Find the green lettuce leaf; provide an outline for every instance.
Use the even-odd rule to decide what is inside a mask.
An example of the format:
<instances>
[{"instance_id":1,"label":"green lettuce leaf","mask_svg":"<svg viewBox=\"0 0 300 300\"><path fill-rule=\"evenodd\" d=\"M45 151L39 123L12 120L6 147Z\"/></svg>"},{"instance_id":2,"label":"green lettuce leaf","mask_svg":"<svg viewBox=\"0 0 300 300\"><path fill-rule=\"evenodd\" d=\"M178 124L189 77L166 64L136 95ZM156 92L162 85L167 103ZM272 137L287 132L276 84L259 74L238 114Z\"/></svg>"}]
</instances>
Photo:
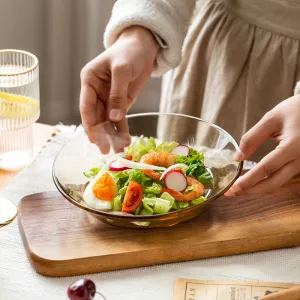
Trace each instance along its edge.
<instances>
[{"instance_id":1,"label":"green lettuce leaf","mask_svg":"<svg viewBox=\"0 0 300 300\"><path fill-rule=\"evenodd\" d=\"M184 156L178 156L175 163L182 163L188 165L188 170L187 168L186 175L189 176L193 176L198 179L200 176L207 172L206 168L203 162L204 158L203 154L191 148L190 153L188 157ZM207 180L207 175L204 180Z\"/></svg>"},{"instance_id":2,"label":"green lettuce leaf","mask_svg":"<svg viewBox=\"0 0 300 300\"><path fill-rule=\"evenodd\" d=\"M146 154L152 151L156 148L156 144L154 139L151 136L149 139L145 138L137 138L133 144L128 147L127 153L131 155L135 161L140 161L141 157Z\"/></svg>"},{"instance_id":3,"label":"green lettuce leaf","mask_svg":"<svg viewBox=\"0 0 300 300\"><path fill-rule=\"evenodd\" d=\"M192 206L199 204L206 201L207 200L206 198L202 196L203 197L200 197L189 202L189 205Z\"/></svg>"},{"instance_id":4,"label":"green lettuce leaf","mask_svg":"<svg viewBox=\"0 0 300 300\"><path fill-rule=\"evenodd\" d=\"M153 215L154 212L152 207L149 205L152 204L153 201L155 205L155 199L143 199L143 203L142 205L143 207L140 213L140 215Z\"/></svg>"},{"instance_id":5,"label":"green lettuce leaf","mask_svg":"<svg viewBox=\"0 0 300 300\"><path fill-rule=\"evenodd\" d=\"M112 202L112 210L115 211L121 211L122 207L121 200L121 198L122 197L118 196L114 198Z\"/></svg>"},{"instance_id":6,"label":"green lettuce leaf","mask_svg":"<svg viewBox=\"0 0 300 300\"><path fill-rule=\"evenodd\" d=\"M161 214L163 214L168 213L171 207L170 206L170 201L159 198L156 198L156 202L154 206L154 213Z\"/></svg>"},{"instance_id":7,"label":"green lettuce leaf","mask_svg":"<svg viewBox=\"0 0 300 300\"><path fill-rule=\"evenodd\" d=\"M141 210L141 205L132 213L135 215L139 215L139 214Z\"/></svg>"},{"instance_id":8,"label":"green lettuce leaf","mask_svg":"<svg viewBox=\"0 0 300 300\"><path fill-rule=\"evenodd\" d=\"M185 202L175 201L174 206L173 204L173 209L179 210L182 209L189 207L189 203L187 202Z\"/></svg>"},{"instance_id":9,"label":"green lettuce leaf","mask_svg":"<svg viewBox=\"0 0 300 300\"><path fill-rule=\"evenodd\" d=\"M153 206L154 206L156 202L156 198L145 198L144 197L143 202L144 207Z\"/></svg>"},{"instance_id":10,"label":"green lettuce leaf","mask_svg":"<svg viewBox=\"0 0 300 300\"><path fill-rule=\"evenodd\" d=\"M115 176L118 180L119 186L119 190L123 190L124 187L127 187L130 181L134 181L138 182L145 190L145 187L152 183L153 181L150 177L146 176L141 170L135 169L129 169L131 170L127 170L119 172L115 172Z\"/></svg>"},{"instance_id":11,"label":"green lettuce leaf","mask_svg":"<svg viewBox=\"0 0 300 300\"><path fill-rule=\"evenodd\" d=\"M175 147L179 145L177 142L173 142L169 143L168 142L164 142L162 143L158 146L155 149L156 152L169 152L175 148Z\"/></svg>"},{"instance_id":12,"label":"green lettuce leaf","mask_svg":"<svg viewBox=\"0 0 300 300\"><path fill-rule=\"evenodd\" d=\"M161 192L162 186L159 184L155 182L154 181L152 185L145 188L144 191L147 194L153 194L157 195L161 194Z\"/></svg>"},{"instance_id":13,"label":"green lettuce leaf","mask_svg":"<svg viewBox=\"0 0 300 300\"><path fill-rule=\"evenodd\" d=\"M178 156L176 159L175 163L182 163L188 165L190 165L197 162L203 162L204 158L204 154L197 151L192 148L190 148L190 153L188 157L184 156Z\"/></svg>"},{"instance_id":14,"label":"green lettuce leaf","mask_svg":"<svg viewBox=\"0 0 300 300\"><path fill-rule=\"evenodd\" d=\"M123 194L124 196L127 190L127 186L123 186L120 190L119 188L118 194L123 196Z\"/></svg>"},{"instance_id":15,"label":"green lettuce leaf","mask_svg":"<svg viewBox=\"0 0 300 300\"><path fill-rule=\"evenodd\" d=\"M192 185L193 186L188 186L186 190L183 192L187 193L191 191L194 191L196 188L196 186Z\"/></svg>"},{"instance_id":16,"label":"green lettuce leaf","mask_svg":"<svg viewBox=\"0 0 300 300\"><path fill-rule=\"evenodd\" d=\"M156 198L157 196L158 195L152 194L147 194L145 198Z\"/></svg>"},{"instance_id":17,"label":"green lettuce leaf","mask_svg":"<svg viewBox=\"0 0 300 300\"><path fill-rule=\"evenodd\" d=\"M88 178L92 178L94 177L100 172L101 168L91 168L89 171L85 172L83 172L84 176Z\"/></svg>"},{"instance_id":18,"label":"green lettuce leaf","mask_svg":"<svg viewBox=\"0 0 300 300\"><path fill-rule=\"evenodd\" d=\"M206 168L203 163L204 162L198 161L189 165L189 167L186 173L187 176L195 176L193 177L198 178L206 172Z\"/></svg>"},{"instance_id":19,"label":"green lettuce leaf","mask_svg":"<svg viewBox=\"0 0 300 300\"><path fill-rule=\"evenodd\" d=\"M201 174L198 178L198 179L201 183L205 185L206 184L211 184L212 182L212 178L211 174L207 171L205 173Z\"/></svg>"},{"instance_id":20,"label":"green lettuce leaf","mask_svg":"<svg viewBox=\"0 0 300 300\"><path fill-rule=\"evenodd\" d=\"M170 208L172 208L175 202L175 198L170 195L169 193L165 192L159 197L162 199L166 200L170 202Z\"/></svg>"},{"instance_id":21,"label":"green lettuce leaf","mask_svg":"<svg viewBox=\"0 0 300 300\"><path fill-rule=\"evenodd\" d=\"M150 207L148 208L150 209L143 208L140 213L140 215L153 215L154 213L153 209Z\"/></svg>"}]
</instances>

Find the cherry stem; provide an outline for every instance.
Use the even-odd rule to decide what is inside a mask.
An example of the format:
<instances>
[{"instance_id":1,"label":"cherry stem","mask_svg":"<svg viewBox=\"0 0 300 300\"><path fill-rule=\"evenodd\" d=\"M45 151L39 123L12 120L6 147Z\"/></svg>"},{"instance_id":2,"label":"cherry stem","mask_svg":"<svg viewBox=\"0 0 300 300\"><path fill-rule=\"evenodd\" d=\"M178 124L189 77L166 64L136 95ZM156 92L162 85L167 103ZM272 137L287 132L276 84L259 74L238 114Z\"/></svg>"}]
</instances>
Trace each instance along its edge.
<instances>
[{"instance_id":1,"label":"cherry stem","mask_svg":"<svg viewBox=\"0 0 300 300\"><path fill-rule=\"evenodd\" d=\"M99 292L97 292L95 293L99 295L105 300L107 300L105 296Z\"/></svg>"}]
</instances>

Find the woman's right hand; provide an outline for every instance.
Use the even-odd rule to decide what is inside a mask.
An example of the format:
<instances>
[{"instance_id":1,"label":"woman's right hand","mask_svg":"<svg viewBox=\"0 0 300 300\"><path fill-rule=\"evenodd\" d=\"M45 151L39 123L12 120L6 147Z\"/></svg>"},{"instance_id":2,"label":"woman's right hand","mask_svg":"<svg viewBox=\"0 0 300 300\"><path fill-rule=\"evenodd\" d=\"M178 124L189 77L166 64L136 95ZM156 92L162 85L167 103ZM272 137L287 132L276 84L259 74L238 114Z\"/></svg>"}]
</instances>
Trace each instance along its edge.
<instances>
[{"instance_id":1,"label":"woman's right hand","mask_svg":"<svg viewBox=\"0 0 300 300\"><path fill-rule=\"evenodd\" d=\"M125 117L127 111L139 93L146 83L152 72L159 46L151 32L144 28L137 26L133 26L124 30L116 42L108 49L86 65L81 72L81 81L80 110L83 126L88 136L90 141L98 146L102 153L106 154L109 152L111 142L116 152L122 151L122 149L130 143L130 138L127 121Z\"/></svg>"}]
</instances>

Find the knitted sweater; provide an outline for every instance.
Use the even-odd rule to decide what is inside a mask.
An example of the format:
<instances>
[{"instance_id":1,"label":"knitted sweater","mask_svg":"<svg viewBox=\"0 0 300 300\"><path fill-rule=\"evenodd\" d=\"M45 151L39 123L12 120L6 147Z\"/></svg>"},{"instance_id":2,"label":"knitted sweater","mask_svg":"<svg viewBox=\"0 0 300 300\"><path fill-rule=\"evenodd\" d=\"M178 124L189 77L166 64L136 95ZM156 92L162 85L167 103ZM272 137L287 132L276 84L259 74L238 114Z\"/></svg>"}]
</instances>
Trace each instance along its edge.
<instances>
[{"instance_id":1,"label":"knitted sweater","mask_svg":"<svg viewBox=\"0 0 300 300\"><path fill-rule=\"evenodd\" d=\"M157 56L155 68L152 75L155 76L160 76L170 69L175 68L179 63L181 59L181 50L186 32L188 28L195 4L195 0L117 0L113 9L111 18L106 28L104 35L104 44L107 49L110 46L115 42L122 31L129 26L138 25L142 26L150 30L155 34L157 38L161 38L160 42L161 46Z\"/></svg>"}]
</instances>

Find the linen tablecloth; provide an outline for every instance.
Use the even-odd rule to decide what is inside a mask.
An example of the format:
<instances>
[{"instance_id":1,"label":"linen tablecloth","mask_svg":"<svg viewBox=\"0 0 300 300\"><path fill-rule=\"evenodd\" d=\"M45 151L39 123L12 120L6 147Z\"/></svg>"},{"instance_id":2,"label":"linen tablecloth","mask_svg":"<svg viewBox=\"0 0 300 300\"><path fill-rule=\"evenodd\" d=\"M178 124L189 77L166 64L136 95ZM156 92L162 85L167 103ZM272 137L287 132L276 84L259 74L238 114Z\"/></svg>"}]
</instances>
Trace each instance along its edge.
<instances>
[{"instance_id":1,"label":"linen tablecloth","mask_svg":"<svg viewBox=\"0 0 300 300\"><path fill-rule=\"evenodd\" d=\"M188 262L168 264L142 268L102 273L84 276L94 280L99 290L110 300L130 300L141 299L145 300L156 299L172 299L173 287L174 280L179 277L184 278L215 280L242 280L288 282L300 282L300 247L296 248L285 249L252 254L201 260ZM79 277L53 278L38 275L30 265L25 253L16 221L0 230L0 300L54 300L67 299L66 292L68 286ZM58 135L42 150L33 163L18 176L0 195L11 199L18 204L21 198L29 194L47 191L54 191L55 187L52 181L51 172L54 157L66 141L66 135ZM69 127L69 138L75 131L75 127Z\"/></svg>"}]
</instances>

